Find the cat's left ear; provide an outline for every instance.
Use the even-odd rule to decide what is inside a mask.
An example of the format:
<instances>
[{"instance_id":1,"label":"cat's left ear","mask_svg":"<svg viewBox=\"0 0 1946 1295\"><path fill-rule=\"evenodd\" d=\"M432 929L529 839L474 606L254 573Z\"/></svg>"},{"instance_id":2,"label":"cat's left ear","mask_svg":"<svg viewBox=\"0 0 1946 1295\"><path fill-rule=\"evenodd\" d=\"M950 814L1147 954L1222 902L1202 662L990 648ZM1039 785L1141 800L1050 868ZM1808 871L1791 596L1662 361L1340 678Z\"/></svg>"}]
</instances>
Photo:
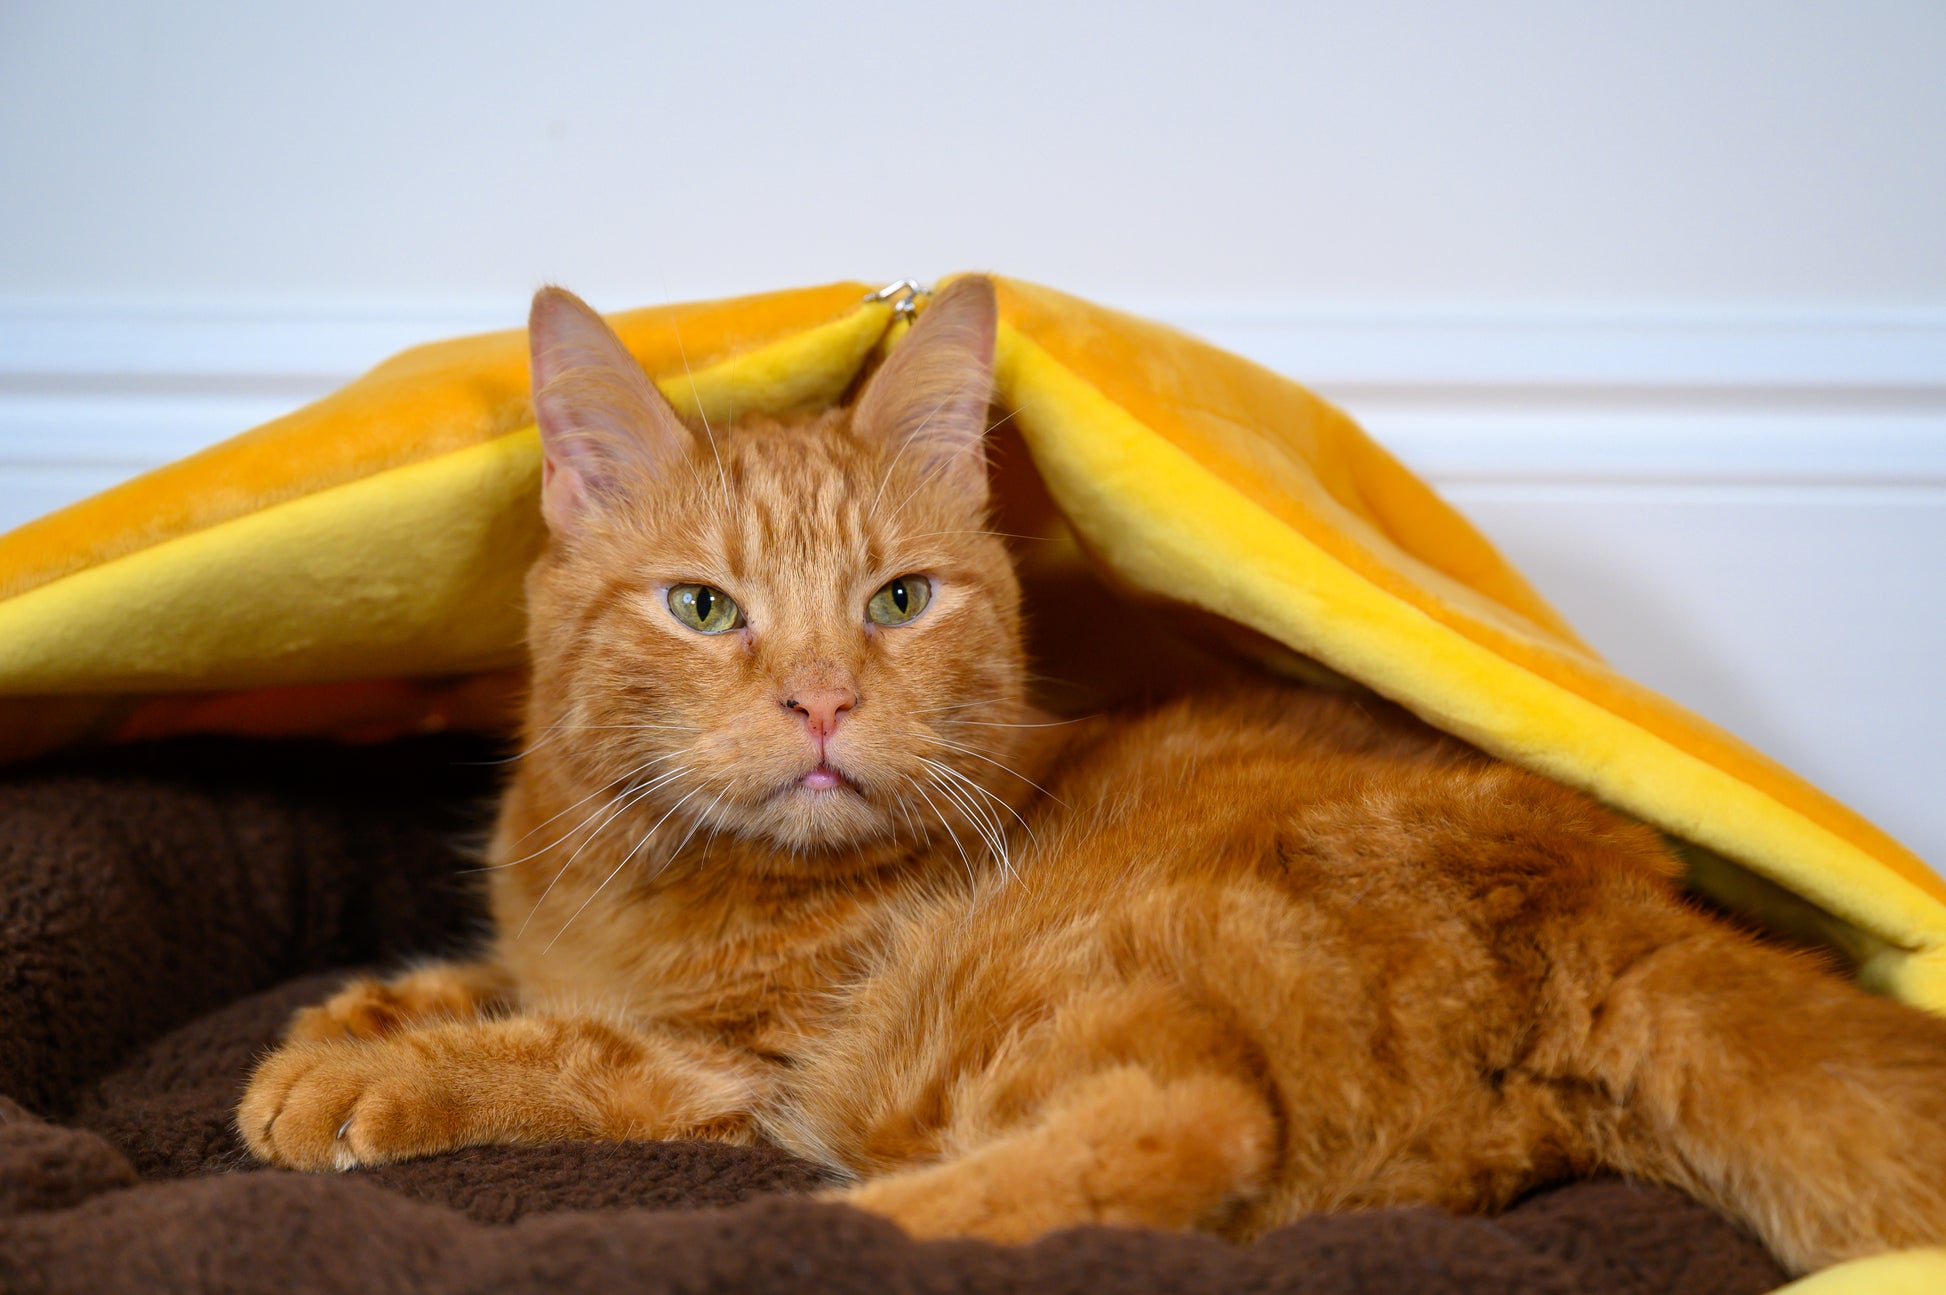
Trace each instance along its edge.
<instances>
[{"instance_id":1,"label":"cat's left ear","mask_svg":"<svg viewBox=\"0 0 1946 1295\"><path fill-rule=\"evenodd\" d=\"M853 416L853 427L862 435L880 437L893 446L902 471L911 470L972 501L984 504L988 490L983 444L993 379L997 308L993 284L986 277L970 275L957 279L936 295L865 388Z\"/></svg>"},{"instance_id":2,"label":"cat's left ear","mask_svg":"<svg viewBox=\"0 0 1946 1295\"><path fill-rule=\"evenodd\" d=\"M649 487L692 448L693 436L638 362L603 319L575 295L555 286L537 292L530 311L529 332L533 407L543 446L542 512L551 531L562 538L574 534L590 513L617 506L629 490Z\"/></svg>"}]
</instances>

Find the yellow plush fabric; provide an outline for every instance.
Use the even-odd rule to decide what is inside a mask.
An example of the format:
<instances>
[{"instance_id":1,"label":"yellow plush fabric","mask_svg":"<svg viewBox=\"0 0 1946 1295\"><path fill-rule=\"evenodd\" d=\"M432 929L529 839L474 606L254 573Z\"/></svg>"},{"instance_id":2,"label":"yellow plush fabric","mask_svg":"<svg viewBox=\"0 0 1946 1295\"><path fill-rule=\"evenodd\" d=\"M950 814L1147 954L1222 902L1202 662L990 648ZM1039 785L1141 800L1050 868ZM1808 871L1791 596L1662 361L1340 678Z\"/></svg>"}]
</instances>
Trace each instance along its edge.
<instances>
[{"instance_id":1,"label":"yellow plush fabric","mask_svg":"<svg viewBox=\"0 0 1946 1295\"><path fill-rule=\"evenodd\" d=\"M1298 385L1172 330L1031 285L1002 279L998 395L1078 545L1127 589L1208 612L1375 690L1486 750L1583 788L1692 845L1698 883L1765 918L1810 925L1853 955L1866 982L1911 1002L1946 1011L1946 882L1870 824L1736 739L1610 670L1475 530L1336 409ZM203 730L372 736L414 727L503 725L520 680L520 575L538 546L538 440L530 424L524 335L514 330L417 348L298 412L0 537L0 755L18 756L70 742ZM894 309L855 283L618 314L616 328L679 408L713 418L811 408L837 401L875 349L895 342Z\"/></svg>"},{"instance_id":2,"label":"yellow plush fabric","mask_svg":"<svg viewBox=\"0 0 1946 1295\"><path fill-rule=\"evenodd\" d=\"M1836 1265L1779 1288L1771 1295L1937 1295L1946 1290L1946 1249L1924 1248L1877 1255Z\"/></svg>"}]
</instances>

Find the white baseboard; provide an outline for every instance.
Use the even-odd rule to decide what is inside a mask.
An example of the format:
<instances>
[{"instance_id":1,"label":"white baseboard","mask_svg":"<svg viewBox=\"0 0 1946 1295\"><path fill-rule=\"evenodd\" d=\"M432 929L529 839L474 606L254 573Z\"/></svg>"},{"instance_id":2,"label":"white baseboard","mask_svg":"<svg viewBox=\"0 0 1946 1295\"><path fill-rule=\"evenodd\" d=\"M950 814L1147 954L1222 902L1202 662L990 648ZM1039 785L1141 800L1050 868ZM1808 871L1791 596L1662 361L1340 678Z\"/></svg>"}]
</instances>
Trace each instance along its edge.
<instances>
[{"instance_id":1,"label":"white baseboard","mask_svg":"<svg viewBox=\"0 0 1946 1295\"><path fill-rule=\"evenodd\" d=\"M1152 305L1146 311L1306 382L1345 406L1379 439L1467 510L1591 640L1632 674L1746 736L1868 814L1937 865L1946 863L1946 751L1935 735L1946 711L1946 311L1760 314L1437 311L1391 313ZM408 344L520 323L521 303L415 308L292 305L176 307L0 302L0 530L258 423L322 394Z\"/></svg>"},{"instance_id":2,"label":"white baseboard","mask_svg":"<svg viewBox=\"0 0 1946 1295\"><path fill-rule=\"evenodd\" d=\"M1148 312L1305 382L1346 407L1407 462L1434 479L1881 482L1946 481L1946 311L1737 314L1690 312L1338 311L1163 305ZM0 301L0 471L55 465L157 464L317 397L408 344L520 324L520 303L463 303L440 307L283 303L246 306Z\"/></svg>"},{"instance_id":3,"label":"white baseboard","mask_svg":"<svg viewBox=\"0 0 1946 1295\"><path fill-rule=\"evenodd\" d=\"M1352 412L1374 435L1423 474L1443 480L1904 483L1946 480L1946 311L1738 314L1694 312L1247 312L1179 309L1170 318L1210 340L1307 383Z\"/></svg>"}]
</instances>

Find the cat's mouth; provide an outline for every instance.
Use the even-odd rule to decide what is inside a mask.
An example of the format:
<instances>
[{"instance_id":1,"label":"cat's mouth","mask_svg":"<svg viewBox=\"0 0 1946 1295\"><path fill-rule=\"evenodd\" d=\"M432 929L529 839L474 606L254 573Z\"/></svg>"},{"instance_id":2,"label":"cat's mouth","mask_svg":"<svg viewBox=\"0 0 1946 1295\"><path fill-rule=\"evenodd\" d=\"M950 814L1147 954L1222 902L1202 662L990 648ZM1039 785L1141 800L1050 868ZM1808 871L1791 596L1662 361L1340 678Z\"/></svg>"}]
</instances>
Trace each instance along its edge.
<instances>
[{"instance_id":1,"label":"cat's mouth","mask_svg":"<svg viewBox=\"0 0 1946 1295\"><path fill-rule=\"evenodd\" d=\"M856 789L842 772L828 763L820 763L799 778L796 785L801 788L817 792L824 792Z\"/></svg>"}]
</instances>

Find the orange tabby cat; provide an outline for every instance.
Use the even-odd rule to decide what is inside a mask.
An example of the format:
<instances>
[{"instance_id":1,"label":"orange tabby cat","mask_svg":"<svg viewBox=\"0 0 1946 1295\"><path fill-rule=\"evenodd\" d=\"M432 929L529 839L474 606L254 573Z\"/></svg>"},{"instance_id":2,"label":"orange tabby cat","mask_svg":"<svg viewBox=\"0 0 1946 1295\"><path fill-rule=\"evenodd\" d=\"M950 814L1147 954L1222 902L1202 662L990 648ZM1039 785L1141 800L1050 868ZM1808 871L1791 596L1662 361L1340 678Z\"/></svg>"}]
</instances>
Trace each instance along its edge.
<instances>
[{"instance_id":1,"label":"orange tabby cat","mask_svg":"<svg viewBox=\"0 0 1946 1295\"><path fill-rule=\"evenodd\" d=\"M1659 837L1546 780L1493 762L1384 708L1264 683L1068 726L1044 722L1025 701L1020 594L1006 551L990 530L983 450L996 318L991 285L970 277L943 291L851 406L797 420L686 427L597 316L565 291L541 292L530 324L550 548L528 578L533 674L527 738L491 847L492 947L482 959L354 985L296 1019L289 1040L255 1072L237 1119L258 1156L294 1168L344 1168L483 1143L583 1137L765 1139L822 1163L849 1184L832 1194L923 1235L973 1234L1012 1242L1084 1221L1203 1228L1245 1238L1310 1211L1416 1202L1490 1211L1542 1181L1607 1169L1680 1186L1744 1221L1796 1269L1893 1246L1946 1241L1946 1023L1870 995L1687 907Z\"/></svg>"}]
</instances>

